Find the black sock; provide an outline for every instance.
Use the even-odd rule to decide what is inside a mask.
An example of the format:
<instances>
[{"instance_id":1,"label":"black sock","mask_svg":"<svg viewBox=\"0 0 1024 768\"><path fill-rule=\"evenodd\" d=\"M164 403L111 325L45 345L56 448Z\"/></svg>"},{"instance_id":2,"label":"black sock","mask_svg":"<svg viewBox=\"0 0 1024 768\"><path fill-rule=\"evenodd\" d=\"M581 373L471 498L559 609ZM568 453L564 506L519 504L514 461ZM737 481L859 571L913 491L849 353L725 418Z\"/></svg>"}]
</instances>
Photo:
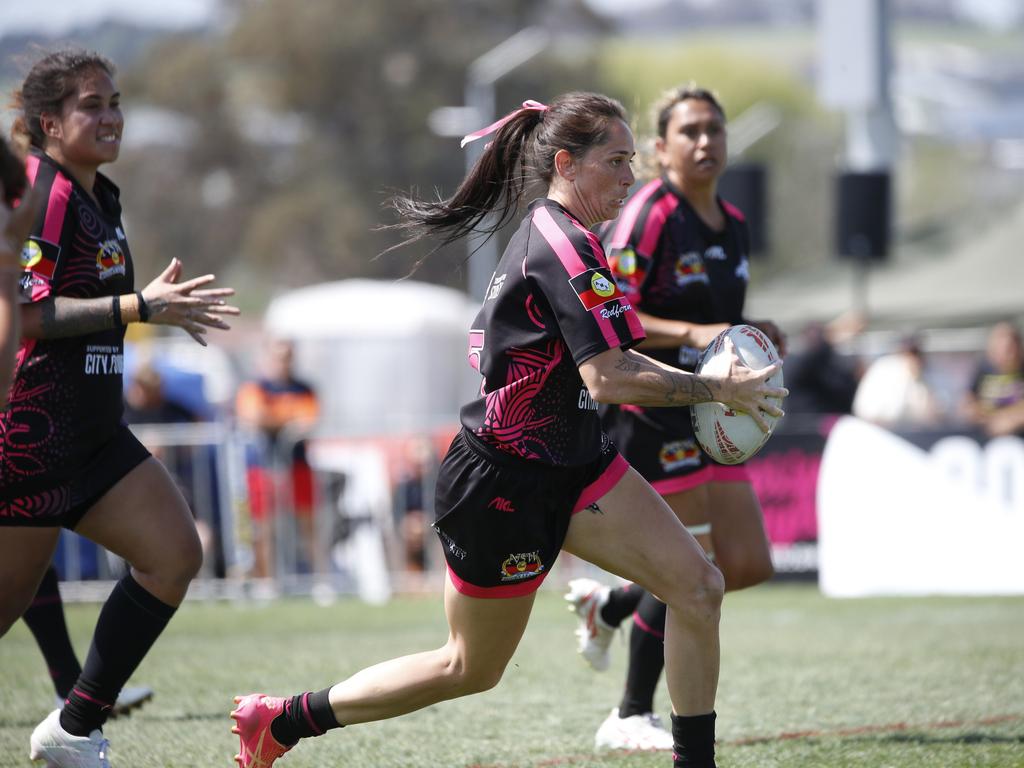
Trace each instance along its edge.
<instances>
[{"instance_id":1,"label":"black sock","mask_svg":"<svg viewBox=\"0 0 1024 768\"><path fill-rule=\"evenodd\" d=\"M65 620L64 609L60 594L56 569L51 565L46 571L33 601L22 617L32 633L44 657L57 694L62 699L67 697L81 672L81 666L72 646Z\"/></svg>"},{"instance_id":2,"label":"black sock","mask_svg":"<svg viewBox=\"0 0 1024 768\"><path fill-rule=\"evenodd\" d=\"M102 609L94 633L93 641L82 672L68 697L60 719L62 727L73 735L85 736L103 725L120 691L172 617L177 608L164 603L140 586L129 573L118 582Z\"/></svg>"},{"instance_id":3,"label":"black sock","mask_svg":"<svg viewBox=\"0 0 1024 768\"><path fill-rule=\"evenodd\" d=\"M664 665L664 631L667 610L665 604L646 591L634 616L630 637L629 659L625 689L618 713L621 718L652 712L654 697Z\"/></svg>"},{"instance_id":4,"label":"black sock","mask_svg":"<svg viewBox=\"0 0 1024 768\"><path fill-rule=\"evenodd\" d=\"M692 716L680 716L672 714L671 718L674 743L673 756L673 768L716 768L714 757L715 727L716 713L713 711L707 714Z\"/></svg>"},{"instance_id":5,"label":"black sock","mask_svg":"<svg viewBox=\"0 0 1024 768\"><path fill-rule=\"evenodd\" d=\"M641 599L646 592L643 588L635 584L630 584L615 588L610 591L609 598L605 605L600 610L600 617L609 627L616 628L635 611Z\"/></svg>"},{"instance_id":6,"label":"black sock","mask_svg":"<svg viewBox=\"0 0 1024 768\"><path fill-rule=\"evenodd\" d=\"M286 700L284 712L271 722L271 735L283 746L292 746L301 738L321 735L331 729L343 727L336 719L328 699L330 688L315 692L309 692L297 695Z\"/></svg>"}]
</instances>

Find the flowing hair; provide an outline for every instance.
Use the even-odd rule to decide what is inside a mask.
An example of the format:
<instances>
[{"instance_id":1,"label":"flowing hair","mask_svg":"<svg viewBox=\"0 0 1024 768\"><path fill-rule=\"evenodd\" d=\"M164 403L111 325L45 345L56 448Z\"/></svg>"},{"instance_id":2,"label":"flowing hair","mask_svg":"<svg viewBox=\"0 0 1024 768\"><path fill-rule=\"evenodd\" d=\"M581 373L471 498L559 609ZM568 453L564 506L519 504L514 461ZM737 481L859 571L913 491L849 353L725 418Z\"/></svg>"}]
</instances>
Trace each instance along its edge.
<instances>
[{"instance_id":1,"label":"flowing hair","mask_svg":"<svg viewBox=\"0 0 1024 768\"><path fill-rule=\"evenodd\" d=\"M432 201L421 200L409 195L397 195L389 201L399 217L399 222L381 228L399 230L407 236L384 253L429 237L439 237L439 243L415 263L413 271L434 252L475 232L490 237L511 221L519 208L528 185L533 179L550 185L554 172L554 155L562 148L578 159L590 148L606 140L609 124L616 120L626 121L626 112L619 102L600 94L584 92L571 92L558 97L546 108L523 108L509 115L451 197Z\"/></svg>"}]
</instances>

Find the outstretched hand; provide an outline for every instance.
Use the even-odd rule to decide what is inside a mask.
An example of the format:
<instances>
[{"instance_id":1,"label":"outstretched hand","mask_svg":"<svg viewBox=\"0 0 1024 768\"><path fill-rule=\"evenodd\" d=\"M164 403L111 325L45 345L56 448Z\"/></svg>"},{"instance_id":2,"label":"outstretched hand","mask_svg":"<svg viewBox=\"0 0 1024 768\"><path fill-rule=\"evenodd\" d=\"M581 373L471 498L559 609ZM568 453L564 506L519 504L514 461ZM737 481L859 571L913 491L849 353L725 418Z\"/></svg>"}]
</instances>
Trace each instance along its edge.
<instances>
[{"instance_id":1,"label":"outstretched hand","mask_svg":"<svg viewBox=\"0 0 1024 768\"><path fill-rule=\"evenodd\" d=\"M148 322L181 327L201 345L207 346L205 336L208 327L227 330L231 327L221 318L225 315L239 316L240 310L236 307L226 304L225 299L236 292L231 288L204 288L216 279L215 275L208 274L178 283L183 269L180 259L172 258L171 262L161 274L141 291L150 313Z\"/></svg>"},{"instance_id":2,"label":"outstretched hand","mask_svg":"<svg viewBox=\"0 0 1024 768\"><path fill-rule=\"evenodd\" d=\"M734 410L746 413L752 417L762 431L768 432L771 426L765 417L770 416L778 418L785 414L778 403L790 392L784 387L771 387L767 382L782 366L781 361L760 369L750 369L740 359L731 340L726 338L726 346L730 354L729 370L726 378L732 389L732 395L723 404Z\"/></svg>"}]
</instances>

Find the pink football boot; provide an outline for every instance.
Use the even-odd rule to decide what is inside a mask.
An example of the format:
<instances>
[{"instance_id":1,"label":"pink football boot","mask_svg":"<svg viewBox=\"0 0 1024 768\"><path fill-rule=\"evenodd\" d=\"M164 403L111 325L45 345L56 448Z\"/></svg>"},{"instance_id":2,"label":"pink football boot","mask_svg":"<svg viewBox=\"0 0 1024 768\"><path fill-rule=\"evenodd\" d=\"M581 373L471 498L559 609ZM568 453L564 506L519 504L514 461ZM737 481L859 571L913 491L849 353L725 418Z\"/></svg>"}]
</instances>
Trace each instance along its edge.
<instances>
[{"instance_id":1,"label":"pink football boot","mask_svg":"<svg viewBox=\"0 0 1024 768\"><path fill-rule=\"evenodd\" d=\"M278 743L270 731L271 722L283 712L285 699L261 694L251 694L244 696L235 696L234 701L237 706L230 715L236 722L231 731L240 736L240 753L233 758L241 768L270 768L275 760L291 749Z\"/></svg>"}]
</instances>

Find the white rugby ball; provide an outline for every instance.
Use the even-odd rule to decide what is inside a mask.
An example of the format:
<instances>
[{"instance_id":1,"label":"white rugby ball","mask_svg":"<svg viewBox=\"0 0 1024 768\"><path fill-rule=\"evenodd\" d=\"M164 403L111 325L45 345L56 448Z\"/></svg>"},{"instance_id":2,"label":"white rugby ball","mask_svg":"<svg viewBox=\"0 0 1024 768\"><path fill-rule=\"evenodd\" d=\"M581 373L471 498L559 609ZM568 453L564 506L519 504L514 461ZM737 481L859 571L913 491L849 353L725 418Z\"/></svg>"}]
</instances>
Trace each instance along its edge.
<instances>
[{"instance_id":1,"label":"white rugby ball","mask_svg":"<svg viewBox=\"0 0 1024 768\"><path fill-rule=\"evenodd\" d=\"M735 411L717 402L708 402L690 406L691 418L696 437L705 452L717 462L723 464L737 464L747 460L757 453L774 431L778 418L765 413L769 426L769 432L763 432L753 418L745 412ZM719 334L705 350L696 368L696 373L721 376L728 373L730 357L725 341L730 339L741 362L752 369L760 369L779 361L779 356L773 342L762 332L752 325L733 325ZM770 387L784 387L781 368L766 381Z\"/></svg>"}]
</instances>

